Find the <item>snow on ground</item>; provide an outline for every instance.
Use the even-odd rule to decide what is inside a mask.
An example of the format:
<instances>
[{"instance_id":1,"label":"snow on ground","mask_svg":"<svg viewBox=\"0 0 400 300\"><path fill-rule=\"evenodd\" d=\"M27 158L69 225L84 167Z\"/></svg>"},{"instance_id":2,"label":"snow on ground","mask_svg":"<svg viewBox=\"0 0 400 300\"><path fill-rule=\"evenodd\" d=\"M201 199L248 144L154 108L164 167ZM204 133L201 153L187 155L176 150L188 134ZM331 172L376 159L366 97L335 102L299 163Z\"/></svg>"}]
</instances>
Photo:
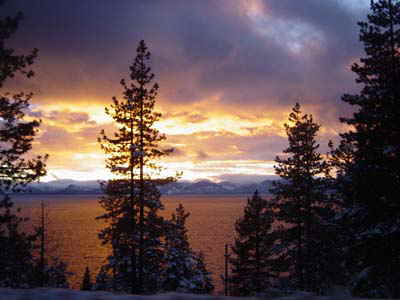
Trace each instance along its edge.
<instances>
[{"instance_id":1,"label":"snow on ground","mask_svg":"<svg viewBox=\"0 0 400 300\"><path fill-rule=\"evenodd\" d=\"M86 292L74 290L60 289L44 289L21 290L15 289L0 289L0 300L187 300L236 300L257 299L255 298L240 298L219 296L197 295L173 293L148 296L126 295L118 295L106 292ZM360 298L352 298L345 296L316 297L308 293L298 293L290 297L272 298L275 300L346 300L353 299L351 300L362 299ZM260 299L268 299L267 297L259 298Z\"/></svg>"}]
</instances>

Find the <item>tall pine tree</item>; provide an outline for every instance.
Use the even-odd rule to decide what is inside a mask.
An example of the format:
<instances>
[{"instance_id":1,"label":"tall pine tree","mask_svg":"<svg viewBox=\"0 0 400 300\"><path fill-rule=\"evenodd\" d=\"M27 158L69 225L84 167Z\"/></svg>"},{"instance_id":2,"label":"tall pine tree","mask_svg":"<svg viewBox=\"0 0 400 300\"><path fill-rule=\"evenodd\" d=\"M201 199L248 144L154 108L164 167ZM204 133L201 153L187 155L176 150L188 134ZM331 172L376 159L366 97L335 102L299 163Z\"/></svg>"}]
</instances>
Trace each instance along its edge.
<instances>
[{"instance_id":1,"label":"tall pine tree","mask_svg":"<svg viewBox=\"0 0 400 300\"><path fill-rule=\"evenodd\" d=\"M235 242L232 249L234 257L229 260L232 266L232 274L229 279L229 284L232 295L239 296L243 296L254 295L262 292L273 285L273 280L277 275L272 264L272 248L274 245L275 237L272 231L273 215L272 209L266 200L260 197L257 190L252 197L248 199L246 207L244 209L244 216L236 221L235 226L236 235Z\"/></svg>"},{"instance_id":2,"label":"tall pine tree","mask_svg":"<svg viewBox=\"0 0 400 300\"><path fill-rule=\"evenodd\" d=\"M159 216L159 210L163 209L157 184L170 182L174 178L160 179L155 180L151 178L159 173L160 168L156 165L157 160L173 151L161 149L158 144L166 138L154 126L162 114L153 111L158 90L158 83L152 83L154 77L148 64L150 54L143 40L138 45L136 58L130 68L130 81L121 80L121 84L124 90L122 99L113 98L113 103L110 108L106 108L106 112L117 123L118 129L112 137L107 136L103 130L99 139L103 150L109 156L105 164L117 178L103 184L105 195L99 202L107 212L98 218L103 219L110 224L99 234L104 244L111 244L112 250L108 265L101 270L108 272L113 281L111 285L115 289L138 294L147 293L153 293L159 289L160 284L158 275L161 271L162 252L163 218ZM106 274L102 274L101 278L107 278Z\"/></svg>"},{"instance_id":3,"label":"tall pine tree","mask_svg":"<svg viewBox=\"0 0 400 300\"><path fill-rule=\"evenodd\" d=\"M29 108L29 103L33 94L26 94L22 92L14 94L6 91L5 84L7 80L17 75L30 77L34 74L30 67L37 55L36 48L29 55L16 55L14 49L6 47L7 40L15 33L23 15L19 14L14 17L7 17L0 20L0 198L0 286L21 287L29 287L34 285L33 272L33 253L35 236L27 234L21 231L21 223L27 220L18 216L19 210L15 213L10 195L15 192L21 191L27 184L45 175L45 157L39 156L30 160L26 159L25 155L31 150L34 138L37 133L40 122L36 120L30 121L25 120L25 113Z\"/></svg>"},{"instance_id":4,"label":"tall pine tree","mask_svg":"<svg viewBox=\"0 0 400 300\"><path fill-rule=\"evenodd\" d=\"M330 228L329 223L334 214L328 191L329 165L317 151L319 147L315 139L320 126L315 123L311 115L303 114L297 102L289 116L289 122L285 126L290 146L283 151L285 156L276 158L275 172L282 180L274 182L271 191L273 195L273 205L275 212L275 220L282 224L276 233L279 239L277 257L281 261L282 271L289 273L289 284L291 288L320 293L331 283L335 281L336 266L338 262L333 263L335 243L333 232Z\"/></svg>"},{"instance_id":5,"label":"tall pine tree","mask_svg":"<svg viewBox=\"0 0 400 300\"><path fill-rule=\"evenodd\" d=\"M366 22L359 22L360 30L360 39L365 49L365 56L352 66L352 71L358 75L356 82L362 85L360 93L353 95L344 94L343 101L355 107L357 111L349 118L342 118L341 121L351 126L351 130L341 135L343 139L340 146L333 153L333 161L338 170L337 182L338 192L344 208L340 224L346 232L349 246L346 248L347 266L360 275L355 282L355 293L364 296L392 297L396 298L400 297L400 227L398 226L400 218L400 202L398 198L400 191L400 107L400 1L396 0L371 1L371 11Z\"/></svg>"}]
</instances>

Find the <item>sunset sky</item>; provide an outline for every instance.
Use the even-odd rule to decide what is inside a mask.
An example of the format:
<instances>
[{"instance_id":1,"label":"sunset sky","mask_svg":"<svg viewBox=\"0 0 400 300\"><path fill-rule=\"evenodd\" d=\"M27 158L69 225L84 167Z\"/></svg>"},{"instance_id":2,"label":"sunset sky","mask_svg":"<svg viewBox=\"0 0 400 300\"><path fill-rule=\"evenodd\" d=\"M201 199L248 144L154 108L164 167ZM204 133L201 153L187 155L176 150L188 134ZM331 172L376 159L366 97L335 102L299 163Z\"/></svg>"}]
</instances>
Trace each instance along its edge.
<instances>
[{"instance_id":1,"label":"sunset sky","mask_svg":"<svg viewBox=\"0 0 400 300\"><path fill-rule=\"evenodd\" d=\"M369 0L184 0L169 1L165 0L67 0L8 0L1 8L0 16L13 15L20 10L26 16L10 44L20 53L26 53L33 48L39 48L39 56L34 65L36 76L29 80L17 78L6 87L11 90L34 92L30 115L42 119L41 132L35 141L34 153L49 153L47 180L66 178L82 180L105 179L110 175L104 167L104 156L96 139L101 129L111 134L116 128L104 112L104 107L110 104L112 96L120 96L122 90L119 84L120 78L128 78L128 68L135 56L138 42L143 38L152 54L152 69L160 86L156 107L164 116L156 126L168 136L164 146L172 146L177 150L163 162L167 173L183 170L183 179L193 180L200 179L242 181L260 180L273 174L273 160L287 145L283 124L296 101L301 102L304 112L311 113L322 126L319 137L322 152L327 150L328 139L338 141L338 133L345 129L337 118L350 114L350 108L340 100L342 94L358 91L350 67L363 53L358 37L357 21L364 19L368 11Z\"/></svg>"}]
</instances>

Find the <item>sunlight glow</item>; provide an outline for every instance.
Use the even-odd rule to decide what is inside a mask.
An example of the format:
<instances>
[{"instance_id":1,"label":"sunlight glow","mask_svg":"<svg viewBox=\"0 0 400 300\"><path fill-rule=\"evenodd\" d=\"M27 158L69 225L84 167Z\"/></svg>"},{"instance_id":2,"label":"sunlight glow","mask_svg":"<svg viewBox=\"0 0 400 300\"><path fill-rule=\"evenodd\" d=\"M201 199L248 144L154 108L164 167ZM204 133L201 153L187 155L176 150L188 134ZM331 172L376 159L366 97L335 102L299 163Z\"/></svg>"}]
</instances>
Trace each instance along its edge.
<instances>
[{"instance_id":1,"label":"sunlight glow","mask_svg":"<svg viewBox=\"0 0 400 300\"><path fill-rule=\"evenodd\" d=\"M223 115L221 116L212 116L208 119L202 122L196 123L190 123L178 118L173 118L166 120L162 120L154 126L162 132L168 135L189 135L200 132L224 132L228 131L240 135L251 135L248 130L251 128L257 129L261 126L272 126L274 122L273 120L267 117L255 120L247 120L231 115Z\"/></svg>"}]
</instances>

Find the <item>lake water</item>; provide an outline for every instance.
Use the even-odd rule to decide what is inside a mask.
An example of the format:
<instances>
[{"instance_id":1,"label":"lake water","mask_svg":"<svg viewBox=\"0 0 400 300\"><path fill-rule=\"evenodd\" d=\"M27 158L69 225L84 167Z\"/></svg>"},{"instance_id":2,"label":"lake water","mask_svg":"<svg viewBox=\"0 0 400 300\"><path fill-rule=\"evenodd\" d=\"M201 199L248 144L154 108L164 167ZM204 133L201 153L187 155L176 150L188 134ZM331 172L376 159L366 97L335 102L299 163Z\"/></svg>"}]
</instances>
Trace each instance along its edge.
<instances>
[{"instance_id":1,"label":"lake water","mask_svg":"<svg viewBox=\"0 0 400 300\"><path fill-rule=\"evenodd\" d=\"M109 248L102 246L97 234L104 226L101 221L96 221L95 217L100 215L104 212L98 203L99 195L19 195L12 197L17 207L22 207L22 215L27 216L31 219L30 224L39 224L40 208L40 199L46 203L48 215L48 233L51 243L49 252L58 256L69 264L69 268L74 274L70 279L71 288L79 289L86 265L90 267L93 279L109 252ZM183 204L186 211L191 214L187 221L188 234L191 245L194 250L200 250L204 253L208 270L212 272L216 291L222 290L222 284L220 276L224 271L224 244L233 242L234 236L234 221L243 214L243 210L247 196L181 195L178 196L163 196L162 201L166 208L161 214L165 217L169 217L179 203Z\"/></svg>"}]
</instances>

